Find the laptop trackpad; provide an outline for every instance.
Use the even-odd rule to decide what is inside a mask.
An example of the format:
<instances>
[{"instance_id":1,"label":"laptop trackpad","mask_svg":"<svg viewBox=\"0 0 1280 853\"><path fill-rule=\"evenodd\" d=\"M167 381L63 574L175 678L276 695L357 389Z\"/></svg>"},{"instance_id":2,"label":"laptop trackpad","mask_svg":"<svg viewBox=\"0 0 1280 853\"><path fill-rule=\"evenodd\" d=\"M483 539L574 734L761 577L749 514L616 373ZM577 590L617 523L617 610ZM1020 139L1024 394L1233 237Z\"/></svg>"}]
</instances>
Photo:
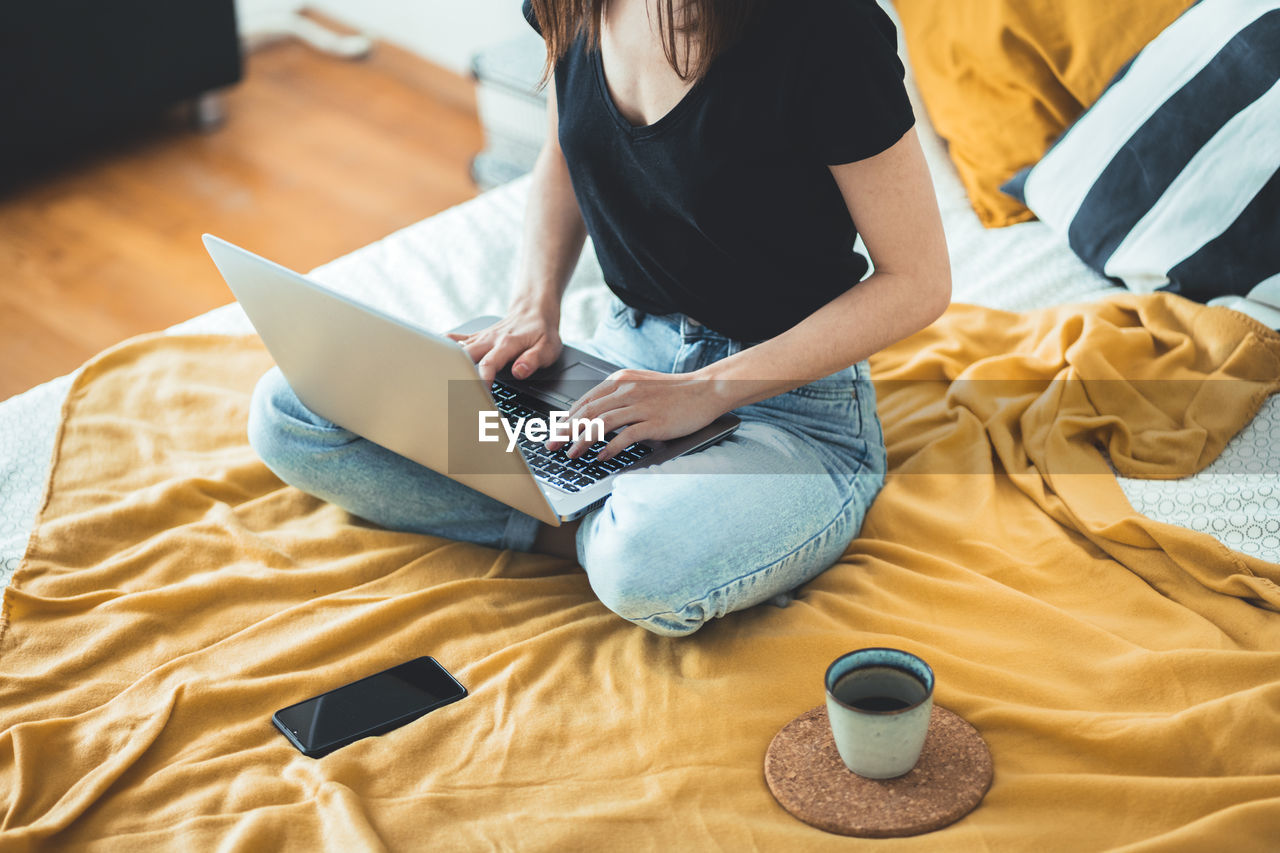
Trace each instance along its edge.
<instances>
[{"instance_id":1,"label":"laptop trackpad","mask_svg":"<svg viewBox=\"0 0 1280 853\"><path fill-rule=\"evenodd\" d=\"M576 361L562 367L541 371L529 379L523 380L520 384L539 395L550 397L565 404L569 405L610 375L604 371L580 361Z\"/></svg>"}]
</instances>

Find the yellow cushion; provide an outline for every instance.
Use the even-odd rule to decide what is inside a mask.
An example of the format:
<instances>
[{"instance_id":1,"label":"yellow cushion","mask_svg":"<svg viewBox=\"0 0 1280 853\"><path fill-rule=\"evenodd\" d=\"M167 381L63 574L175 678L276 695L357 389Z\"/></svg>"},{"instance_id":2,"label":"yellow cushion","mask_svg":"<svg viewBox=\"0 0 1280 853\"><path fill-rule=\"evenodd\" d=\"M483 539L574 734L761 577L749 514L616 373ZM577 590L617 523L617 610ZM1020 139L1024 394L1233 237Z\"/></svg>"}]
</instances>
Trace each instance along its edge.
<instances>
[{"instance_id":1,"label":"yellow cushion","mask_svg":"<svg viewBox=\"0 0 1280 853\"><path fill-rule=\"evenodd\" d=\"M1029 209L1001 192L999 186L1021 169L1036 162L1075 119L1098 98L1117 71L1192 4L1192 0L1143 0L1139 4L1106 0L895 0L911 64L932 123L949 145L950 153L981 221L990 228L1034 218Z\"/></svg>"}]
</instances>

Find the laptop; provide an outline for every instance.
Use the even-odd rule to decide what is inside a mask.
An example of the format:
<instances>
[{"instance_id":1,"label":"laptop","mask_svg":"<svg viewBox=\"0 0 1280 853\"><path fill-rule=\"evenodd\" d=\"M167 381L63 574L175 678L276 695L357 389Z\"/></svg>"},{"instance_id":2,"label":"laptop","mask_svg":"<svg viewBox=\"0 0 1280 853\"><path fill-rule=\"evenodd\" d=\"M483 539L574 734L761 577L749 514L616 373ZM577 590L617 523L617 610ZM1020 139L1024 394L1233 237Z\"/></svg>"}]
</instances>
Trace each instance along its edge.
<instances>
[{"instance_id":1,"label":"laptop","mask_svg":"<svg viewBox=\"0 0 1280 853\"><path fill-rule=\"evenodd\" d=\"M214 263L301 402L322 417L388 449L553 526L579 518L605 502L619 474L654 466L718 442L738 428L738 417L727 414L689 436L667 441L645 440L602 462L595 455L614 434L586 433L593 441L589 452L571 461L563 449L550 453L529 425L540 417L545 427L553 412L567 412L577 398L620 367L566 344L557 362L520 381L504 369L488 387L462 347L448 337L359 303L306 277L207 233L202 239ZM499 320L495 317L478 317L453 330L456 334L478 331ZM561 435L578 427L560 422Z\"/></svg>"}]
</instances>

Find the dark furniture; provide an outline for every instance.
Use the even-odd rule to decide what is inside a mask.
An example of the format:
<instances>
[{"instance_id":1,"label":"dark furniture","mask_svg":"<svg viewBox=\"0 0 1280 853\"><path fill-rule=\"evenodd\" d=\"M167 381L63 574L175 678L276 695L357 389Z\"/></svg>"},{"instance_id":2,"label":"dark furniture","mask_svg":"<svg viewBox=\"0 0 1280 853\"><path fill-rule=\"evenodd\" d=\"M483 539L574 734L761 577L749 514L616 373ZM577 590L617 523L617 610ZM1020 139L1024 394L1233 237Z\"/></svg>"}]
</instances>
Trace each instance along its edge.
<instances>
[{"instance_id":1,"label":"dark furniture","mask_svg":"<svg viewBox=\"0 0 1280 853\"><path fill-rule=\"evenodd\" d=\"M0 14L0 162L0 184L22 179L36 168L97 146L101 141L185 101L197 102L200 97L237 82L242 77L242 59L233 0L12 0Z\"/></svg>"}]
</instances>

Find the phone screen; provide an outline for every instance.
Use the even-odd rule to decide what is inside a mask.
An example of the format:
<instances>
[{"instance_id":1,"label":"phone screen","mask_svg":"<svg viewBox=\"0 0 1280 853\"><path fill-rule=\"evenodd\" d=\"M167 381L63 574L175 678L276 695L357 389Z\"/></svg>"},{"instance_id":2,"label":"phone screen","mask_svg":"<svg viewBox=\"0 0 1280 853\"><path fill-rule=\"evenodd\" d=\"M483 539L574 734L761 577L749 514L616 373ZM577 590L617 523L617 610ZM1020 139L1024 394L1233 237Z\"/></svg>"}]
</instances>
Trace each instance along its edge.
<instances>
[{"instance_id":1,"label":"phone screen","mask_svg":"<svg viewBox=\"0 0 1280 853\"><path fill-rule=\"evenodd\" d=\"M421 657L278 711L273 716L273 722L298 749L308 756L317 757L361 738L384 733L414 720L430 711L465 697L467 690L432 657Z\"/></svg>"}]
</instances>

